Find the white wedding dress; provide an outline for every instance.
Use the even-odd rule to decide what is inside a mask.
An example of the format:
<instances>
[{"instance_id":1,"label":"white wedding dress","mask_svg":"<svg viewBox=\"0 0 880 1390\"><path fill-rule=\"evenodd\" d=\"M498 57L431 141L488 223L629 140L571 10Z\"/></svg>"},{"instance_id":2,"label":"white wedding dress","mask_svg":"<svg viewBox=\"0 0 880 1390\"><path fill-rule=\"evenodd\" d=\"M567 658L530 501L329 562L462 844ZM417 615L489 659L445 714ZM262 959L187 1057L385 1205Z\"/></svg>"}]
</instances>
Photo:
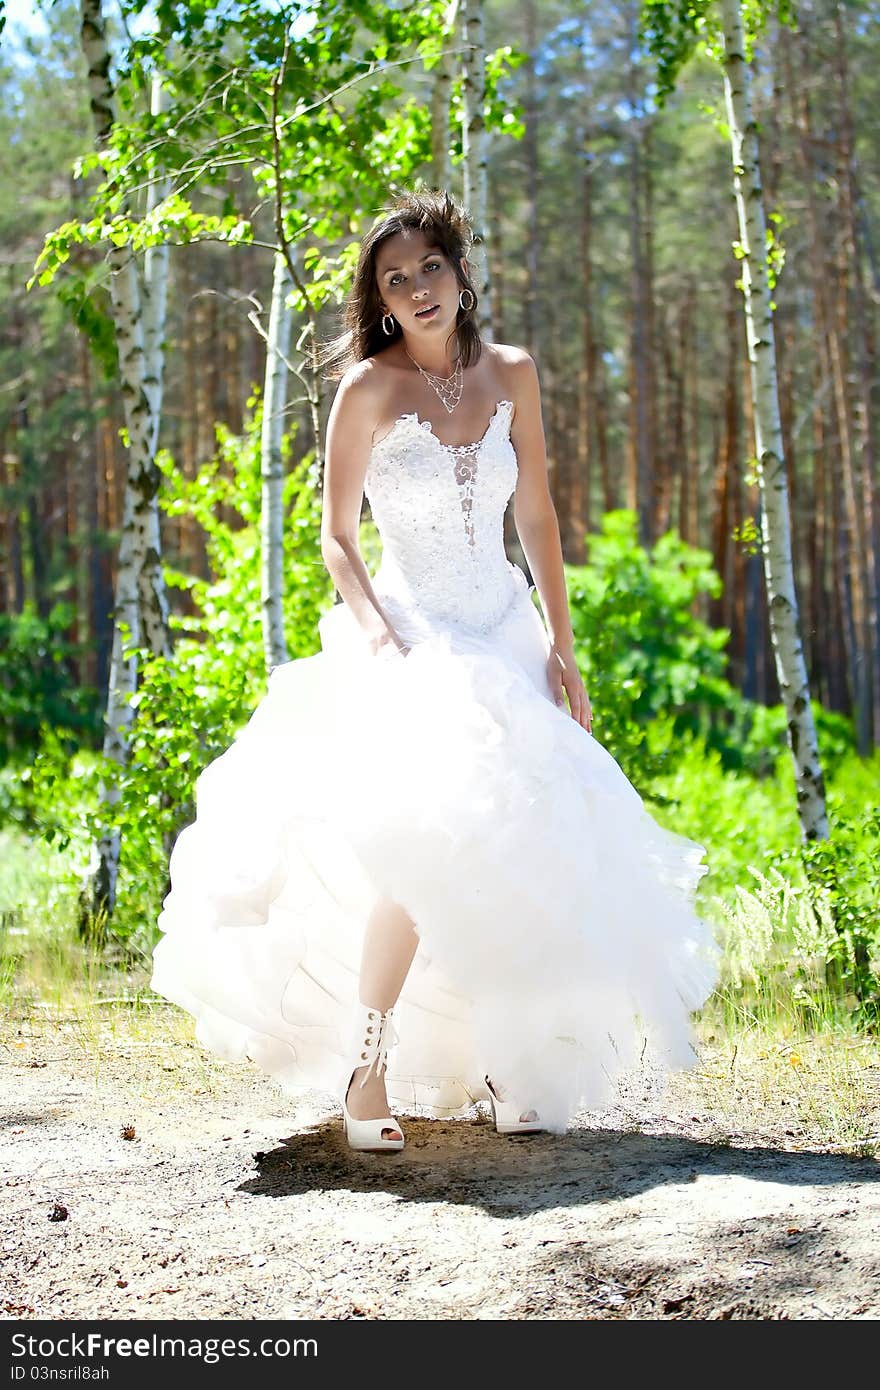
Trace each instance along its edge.
<instances>
[{"instance_id":1,"label":"white wedding dress","mask_svg":"<svg viewBox=\"0 0 880 1390\"><path fill-rule=\"evenodd\" d=\"M373 586L410 654L372 655L348 607L338 603L319 622L322 652L274 667L266 695L228 750L201 773L196 786L197 816L175 843L154 960L153 989L196 1016L198 1040L227 1059L250 1058L292 1094L305 1087L334 1091L351 1061L348 1049L364 925L379 894L401 903L416 923L419 947L394 1015L400 1043L391 1054L387 1079L391 1104L449 1117L484 1096L487 1071L524 1108L536 1108L550 1129L562 1131L578 1106L601 1107L619 1073L637 1062L648 1039L652 1057L677 1068L694 1060L689 1016L715 987L716 953L709 929L693 910L703 848L658 826L609 752L553 701L547 677L549 639L523 574L504 554L502 517L518 476L509 401L501 400L480 442L450 448L415 414L402 415L372 451L364 486L384 547Z\"/></svg>"}]
</instances>

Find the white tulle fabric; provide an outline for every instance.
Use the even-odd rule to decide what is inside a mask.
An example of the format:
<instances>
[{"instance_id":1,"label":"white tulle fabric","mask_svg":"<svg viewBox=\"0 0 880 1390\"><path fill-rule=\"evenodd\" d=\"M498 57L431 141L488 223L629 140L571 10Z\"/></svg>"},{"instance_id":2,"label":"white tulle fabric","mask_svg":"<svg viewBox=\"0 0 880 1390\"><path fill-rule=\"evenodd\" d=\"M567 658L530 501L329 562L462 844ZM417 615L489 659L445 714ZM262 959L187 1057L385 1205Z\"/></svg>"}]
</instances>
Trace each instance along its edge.
<instances>
[{"instance_id":1,"label":"white tulle fabric","mask_svg":"<svg viewBox=\"0 0 880 1390\"><path fill-rule=\"evenodd\" d=\"M648 1039L653 1057L676 1068L694 1061L690 1014L704 1002L716 980L716 948L693 906L703 847L658 826L609 752L552 700L546 671L550 643L522 571L508 562L503 545L503 513L518 476L509 402L500 401L481 441L453 450L415 415L403 415L372 451L365 487L384 548L373 586L410 652L374 658L346 605L334 606L319 622L322 652L274 668L266 695L230 748L201 774L196 786L197 817L176 840L154 958L153 988L196 1016L198 1040L227 1059L250 1058L288 1090L335 1089L351 1066L347 1051L365 921L381 895L402 904L418 926L419 948L394 1015L401 1042L389 1059L388 1086L391 1102L448 1117L485 1095L486 1072L525 1108L535 1107L551 1129L563 1130L578 1106L599 1107L612 1095L614 1078L637 1062Z\"/></svg>"}]
</instances>

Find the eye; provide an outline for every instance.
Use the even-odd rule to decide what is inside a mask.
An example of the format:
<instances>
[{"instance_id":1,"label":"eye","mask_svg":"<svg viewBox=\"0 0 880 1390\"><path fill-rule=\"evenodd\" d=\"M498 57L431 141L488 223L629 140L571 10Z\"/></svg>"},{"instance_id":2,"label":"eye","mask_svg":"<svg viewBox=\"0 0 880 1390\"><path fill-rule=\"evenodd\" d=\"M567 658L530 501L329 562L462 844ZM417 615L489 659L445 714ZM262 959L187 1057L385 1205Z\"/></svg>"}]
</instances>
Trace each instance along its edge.
<instances>
[{"instance_id":1,"label":"eye","mask_svg":"<svg viewBox=\"0 0 880 1390\"><path fill-rule=\"evenodd\" d=\"M438 270L442 268L442 262L434 260L426 263L425 268L427 270ZM395 272L389 280L389 286L392 287L397 283L400 277L400 272Z\"/></svg>"}]
</instances>

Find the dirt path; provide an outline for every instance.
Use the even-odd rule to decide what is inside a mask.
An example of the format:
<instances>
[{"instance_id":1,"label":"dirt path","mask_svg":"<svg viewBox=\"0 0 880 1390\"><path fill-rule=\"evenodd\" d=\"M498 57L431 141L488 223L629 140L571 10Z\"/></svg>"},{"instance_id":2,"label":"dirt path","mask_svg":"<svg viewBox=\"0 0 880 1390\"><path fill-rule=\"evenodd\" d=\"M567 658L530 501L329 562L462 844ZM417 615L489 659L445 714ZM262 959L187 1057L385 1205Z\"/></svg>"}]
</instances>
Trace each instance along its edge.
<instances>
[{"instance_id":1,"label":"dirt path","mask_svg":"<svg viewBox=\"0 0 880 1390\"><path fill-rule=\"evenodd\" d=\"M562 1318L874 1318L880 1315L880 1166L875 1158L822 1151L801 1124L785 1131L778 1122L731 1130L708 1112L698 1077L680 1078L661 1102L635 1097L627 1111L583 1118L566 1136L499 1137L480 1111L458 1123L406 1119L407 1149L391 1157L351 1155L343 1143L337 1111L319 1095L294 1104L249 1065L214 1062L192 1043L133 1039L115 1029L85 1040L76 1025L14 1026L0 1050L3 1111L0 1318L379 1318L383 1319Z\"/></svg>"}]
</instances>

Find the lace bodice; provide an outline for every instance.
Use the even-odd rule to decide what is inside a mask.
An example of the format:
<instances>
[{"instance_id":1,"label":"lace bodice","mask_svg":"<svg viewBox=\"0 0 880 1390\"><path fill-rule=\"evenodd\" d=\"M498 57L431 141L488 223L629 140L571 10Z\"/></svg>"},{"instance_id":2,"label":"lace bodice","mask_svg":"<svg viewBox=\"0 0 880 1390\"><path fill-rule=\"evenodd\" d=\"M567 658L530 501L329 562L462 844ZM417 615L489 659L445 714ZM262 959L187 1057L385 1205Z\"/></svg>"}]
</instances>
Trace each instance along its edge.
<instances>
[{"instance_id":1,"label":"lace bodice","mask_svg":"<svg viewBox=\"0 0 880 1390\"><path fill-rule=\"evenodd\" d=\"M364 486L383 545L382 562L373 580L377 595L392 606L415 611L484 631L502 619L517 593L528 588L523 572L507 560L503 540L503 516L517 479L517 458L509 435L513 403L501 400L480 440L458 447L441 443L430 424L413 412L398 417L391 429L372 449Z\"/></svg>"}]
</instances>

